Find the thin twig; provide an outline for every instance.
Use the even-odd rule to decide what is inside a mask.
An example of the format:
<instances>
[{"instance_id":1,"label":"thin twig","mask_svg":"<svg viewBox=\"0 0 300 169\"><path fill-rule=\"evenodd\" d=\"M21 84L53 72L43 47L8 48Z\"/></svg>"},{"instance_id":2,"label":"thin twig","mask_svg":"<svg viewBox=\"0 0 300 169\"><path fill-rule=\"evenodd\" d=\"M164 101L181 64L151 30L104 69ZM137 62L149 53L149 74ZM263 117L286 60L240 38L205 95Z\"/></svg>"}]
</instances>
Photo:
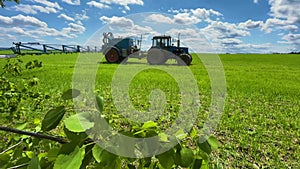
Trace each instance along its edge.
<instances>
[{"instance_id":1,"label":"thin twig","mask_svg":"<svg viewBox=\"0 0 300 169\"><path fill-rule=\"evenodd\" d=\"M3 126L0 126L0 130L5 131L6 131L19 134L32 136L35 137L39 138L46 139L58 142L62 144L68 143L68 141L61 137L48 135L43 134L39 133L32 132L20 130L16 129Z\"/></svg>"},{"instance_id":2,"label":"thin twig","mask_svg":"<svg viewBox=\"0 0 300 169\"><path fill-rule=\"evenodd\" d=\"M24 167L29 165L29 163L26 163L22 164L8 168L6 169L16 169Z\"/></svg>"},{"instance_id":3,"label":"thin twig","mask_svg":"<svg viewBox=\"0 0 300 169\"><path fill-rule=\"evenodd\" d=\"M16 144L11 146L5 150L0 153L0 155L3 154L8 151L14 148L23 142L23 138L21 141Z\"/></svg>"}]
</instances>

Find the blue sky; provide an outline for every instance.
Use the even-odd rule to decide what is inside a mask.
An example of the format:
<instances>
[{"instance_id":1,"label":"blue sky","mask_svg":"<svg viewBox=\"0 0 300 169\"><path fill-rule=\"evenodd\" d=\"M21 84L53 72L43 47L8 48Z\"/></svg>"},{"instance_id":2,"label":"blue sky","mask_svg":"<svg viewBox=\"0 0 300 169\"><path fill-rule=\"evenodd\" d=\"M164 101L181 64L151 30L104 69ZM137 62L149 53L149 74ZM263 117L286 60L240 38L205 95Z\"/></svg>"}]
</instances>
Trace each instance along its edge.
<instances>
[{"instance_id":1,"label":"blue sky","mask_svg":"<svg viewBox=\"0 0 300 169\"><path fill-rule=\"evenodd\" d=\"M144 34L170 34L173 36L180 32L182 36L182 41L199 52L217 52L246 53L255 52L259 53L280 52L300 51L300 0L194 0L84 0L60 0L56 1L38 0L21 0L20 4L16 4L12 2L6 2L6 7L0 10L0 47L12 46L12 42L34 42L83 45L87 43L89 38L93 36L95 46L101 46L101 31L111 31L117 35L122 36ZM145 15L142 15L146 12L152 12ZM146 41L145 46L150 45ZM94 33L98 31L98 35Z\"/></svg>"}]
</instances>

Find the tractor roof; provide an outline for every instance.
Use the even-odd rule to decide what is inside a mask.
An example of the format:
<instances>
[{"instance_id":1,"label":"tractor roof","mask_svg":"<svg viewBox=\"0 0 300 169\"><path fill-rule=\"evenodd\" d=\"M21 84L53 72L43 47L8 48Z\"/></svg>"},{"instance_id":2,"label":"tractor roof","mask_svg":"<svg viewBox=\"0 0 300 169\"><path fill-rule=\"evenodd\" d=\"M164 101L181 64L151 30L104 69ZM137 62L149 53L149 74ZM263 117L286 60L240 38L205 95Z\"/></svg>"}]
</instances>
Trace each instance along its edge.
<instances>
[{"instance_id":1,"label":"tractor roof","mask_svg":"<svg viewBox=\"0 0 300 169\"><path fill-rule=\"evenodd\" d=\"M172 37L170 36L163 35L161 36L154 36L153 39L162 39L160 38L164 39L167 39Z\"/></svg>"}]
</instances>

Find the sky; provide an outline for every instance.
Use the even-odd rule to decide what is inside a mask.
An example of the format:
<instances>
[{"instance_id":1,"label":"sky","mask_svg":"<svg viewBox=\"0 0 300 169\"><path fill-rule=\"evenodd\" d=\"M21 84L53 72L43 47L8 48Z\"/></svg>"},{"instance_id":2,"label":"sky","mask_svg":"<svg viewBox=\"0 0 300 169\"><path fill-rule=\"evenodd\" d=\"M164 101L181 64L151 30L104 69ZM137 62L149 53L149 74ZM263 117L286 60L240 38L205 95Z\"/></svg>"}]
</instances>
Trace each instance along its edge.
<instances>
[{"instance_id":1,"label":"sky","mask_svg":"<svg viewBox=\"0 0 300 169\"><path fill-rule=\"evenodd\" d=\"M177 38L179 32L182 43L198 52L239 53L263 53L300 51L300 0L181 0L70 0L21 0L19 4L7 1L5 8L0 9L0 47L9 47L13 45L13 42L35 42L55 44L69 44L102 46L102 33L110 31L116 36L137 36L144 35L144 39L143 48L149 48L151 36L162 34L167 34Z\"/></svg>"}]
</instances>

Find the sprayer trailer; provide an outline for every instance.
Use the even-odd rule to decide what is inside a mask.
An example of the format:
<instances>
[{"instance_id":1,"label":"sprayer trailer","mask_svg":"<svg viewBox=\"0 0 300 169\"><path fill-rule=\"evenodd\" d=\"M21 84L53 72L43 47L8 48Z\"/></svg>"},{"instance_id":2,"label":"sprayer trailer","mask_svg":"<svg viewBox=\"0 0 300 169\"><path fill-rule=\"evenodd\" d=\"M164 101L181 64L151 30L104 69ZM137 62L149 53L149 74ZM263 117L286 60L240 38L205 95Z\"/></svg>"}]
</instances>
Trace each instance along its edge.
<instances>
[{"instance_id":1,"label":"sprayer trailer","mask_svg":"<svg viewBox=\"0 0 300 169\"><path fill-rule=\"evenodd\" d=\"M105 56L106 61L109 63L119 63L128 58L128 56L133 54L134 53L139 51L139 50L136 45L134 39L129 37L125 38L114 38L112 33L110 32L106 33L103 33L103 43L101 51Z\"/></svg>"}]
</instances>

